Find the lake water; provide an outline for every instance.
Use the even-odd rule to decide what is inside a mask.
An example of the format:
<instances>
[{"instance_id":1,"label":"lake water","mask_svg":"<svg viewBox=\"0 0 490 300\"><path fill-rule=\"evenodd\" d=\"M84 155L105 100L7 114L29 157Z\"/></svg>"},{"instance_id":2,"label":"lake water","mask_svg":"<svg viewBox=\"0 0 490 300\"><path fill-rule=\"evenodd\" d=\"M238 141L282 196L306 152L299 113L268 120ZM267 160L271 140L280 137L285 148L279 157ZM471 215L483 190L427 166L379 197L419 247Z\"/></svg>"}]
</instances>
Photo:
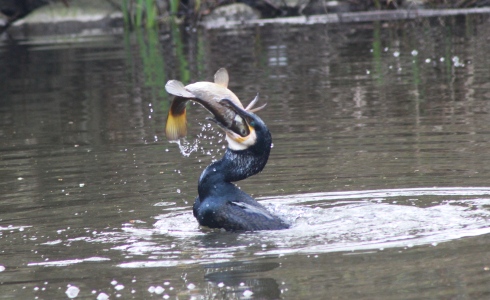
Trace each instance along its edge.
<instances>
[{"instance_id":1,"label":"lake water","mask_svg":"<svg viewBox=\"0 0 490 300\"><path fill-rule=\"evenodd\" d=\"M4 38L0 45L0 299L295 299L490 299L490 19L488 15L389 22L298 26L271 25L241 29L189 30L162 32L144 32L36 37L26 39ZM188 110L189 135L182 148L165 140L164 127L170 99L163 87L168 79L177 79L187 83L210 79L219 67L226 67L231 75L230 88L247 104L258 92L266 108L258 113L271 129L274 145L264 172L237 184L291 224L292 229L239 234L200 229L191 212L200 173L210 162L224 154L222 132L205 120L209 113L194 104Z\"/></svg>"}]
</instances>

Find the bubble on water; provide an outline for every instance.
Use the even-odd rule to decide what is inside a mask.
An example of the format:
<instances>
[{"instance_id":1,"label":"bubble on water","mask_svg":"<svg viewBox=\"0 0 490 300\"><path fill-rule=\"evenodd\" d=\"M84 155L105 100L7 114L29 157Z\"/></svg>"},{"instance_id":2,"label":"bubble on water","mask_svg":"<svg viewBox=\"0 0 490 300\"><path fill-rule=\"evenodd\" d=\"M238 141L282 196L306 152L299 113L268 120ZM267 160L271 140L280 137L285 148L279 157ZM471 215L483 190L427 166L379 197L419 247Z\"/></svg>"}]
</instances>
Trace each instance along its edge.
<instances>
[{"instance_id":1,"label":"bubble on water","mask_svg":"<svg viewBox=\"0 0 490 300\"><path fill-rule=\"evenodd\" d=\"M191 283L187 285L187 288L190 290L192 290L196 288L196 286L192 283Z\"/></svg>"},{"instance_id":2,"label":"bubble on water","mask_svg":"<svg viewBox=\"0 0 490 300\"><path fill-rule=\"evenodd\" d=\"M6 271L4 270L6 269L5 266L1 265L0 265L0 272Z\"/></svg>"},{"instance_id":3,"label":"bubble on water","mask_svg":"<svg viewBox=\"0 0 490 300\"><path fill-rule=\"evenodd\" d=\"M77 287L75 286L72 286L68 287L68 288L65 293L69 298L73 298L77 297L80 291L81 290Z\"/></svg>"},{"instance_id":4,"label":"bubble on water","mask_svg":"<svg viewBox=\"0 0 490 300\"><path fill-rule=\"evenodd\" d=\"M395 57L399 57L400 56L400 52L396 51L393 53L394 58Z\"/></svg>"},{"instance_id":5,"label":"bubble on water","mask_svg":"<svg viewBox=\"0 0 490 300\"><path fill-rule=\"evenodd\" d=\"M102 293L99 294L96 299L99 300L105 300L109 299L109 295L106 295L108 294L102 292Z\"/></svg>"},{"instance_id":6,"label":"bubble on water","mask_svg":"<svg viewBox=\"0 0 490 300\"><path fill-rule=\"evenodd\" d=\"M79 187L84 187L85 185L85 183L81 183L80 182Z\"/></svg>"},{"instance_id":7,"label":"bubble on water","mask_svg":"<svg viewBox=\"0 0 490 300\"><path fill-rule=\"evenodd\" d=\"M428 57L425 61L425 63L430 63L431 61L430 57L429 59Z\"/></svg>"},{"instance_id":8,"label":"bubble on water","mask_svg":"<svg viewBox=\"0 0 490 300\"><path fill-rule=\"evenodd\" d=\"M120 284L119 284L115 286L115 289L119 291L120 290L124 289L124 285Z\"/></svg>"},{"instance_id":9,"label":"bubble on water","mask_svg":"<svg viewBox=\"0 0 490 300\"><path fill-rule=\"evenodd\" d=\"M222 282L220 282L220 284L219 282L217 286L221 288L225 286L226 285Z\"/></svg>"},{"instance_id":10,"label":"bubble on water","mask_svg":"<svg viewBox=\"0 0 490 300\"><path fill-rule=\"evenodd\" d=\"M418 51L416 50L412 50L411 53L412 56L417 56L418 55Z\"/></svg>"},{"instance_id":11,"label":"bubble on water","mask_svg":"<svg viewBox=\"0 0 490 300\"><path fill-rule=\"evenodd\" d=\"M153 293L155 292L155 287L154 286L150 286L148 289L148 292Z\"/></svg>"},{"instance_id":12,"label":"bubble on water","mask_svg":"<svg viewBox=\"0 0 490 300\"><path fill-rule=\"evenodd\" d=\"M111 281L112 286L113 285L116 285L118 282L115 280Z\"/></svg>"}]
</instances>

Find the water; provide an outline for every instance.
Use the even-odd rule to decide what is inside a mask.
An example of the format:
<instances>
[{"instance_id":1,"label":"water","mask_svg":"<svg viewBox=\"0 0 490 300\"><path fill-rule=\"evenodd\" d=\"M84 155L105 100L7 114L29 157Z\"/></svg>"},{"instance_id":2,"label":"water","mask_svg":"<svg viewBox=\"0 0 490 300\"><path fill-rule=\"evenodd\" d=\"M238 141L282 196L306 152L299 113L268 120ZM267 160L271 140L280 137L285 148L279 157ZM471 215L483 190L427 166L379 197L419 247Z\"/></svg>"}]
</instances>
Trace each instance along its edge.
<instances>
[{"instance_id":1,"label":"water","mask_svg":"<svg viewBox=\"0 0 490 300\"><path fill-rule=\"evenodd\" d=\"M264 27L196 32L143 33L4 40L0 47L1 80L0 123L0 299L147 299L416 299L431 298L484 299L489 297L490 262L487 255L490 241L489 129L490 95L489 18L471 16L384 23ZM224 139L220 130L206 121L207 112L195 105L188 108L189 134L186 145L167 143L163 128L170 99L163 89L168 78L185 81L210 80L215 71L222 66L229 68L231 89L247 104L258 91L268 107L259 113L272 131L274 143L269 163L262 173L238 184L270 209L293 224L291 230L238 234L200 229L191 212L197 181L204 167L223 154Z\"/></svg>"}]
</instances>

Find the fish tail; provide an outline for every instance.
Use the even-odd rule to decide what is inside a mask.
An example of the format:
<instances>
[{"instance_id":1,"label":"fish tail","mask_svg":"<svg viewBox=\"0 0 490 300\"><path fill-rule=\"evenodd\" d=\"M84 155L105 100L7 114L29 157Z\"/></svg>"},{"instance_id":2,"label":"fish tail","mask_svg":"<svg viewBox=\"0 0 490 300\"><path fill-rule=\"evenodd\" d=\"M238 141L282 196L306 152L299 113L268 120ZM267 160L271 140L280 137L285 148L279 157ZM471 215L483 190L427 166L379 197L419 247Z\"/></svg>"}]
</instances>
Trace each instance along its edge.
<instances>
[{"instance_id":1,"label":"fish tail","mask_svg":"<svg viewBox=\"0 0 490 300\"><path fill-rule=\"evenodd\" d=\"M186 101L179 97L176 97L173 101L171 106L169 112L166 124L165 132L168 140L177 140L186 136L187 134L186 108Z\"/></svg>"}]
</instances>

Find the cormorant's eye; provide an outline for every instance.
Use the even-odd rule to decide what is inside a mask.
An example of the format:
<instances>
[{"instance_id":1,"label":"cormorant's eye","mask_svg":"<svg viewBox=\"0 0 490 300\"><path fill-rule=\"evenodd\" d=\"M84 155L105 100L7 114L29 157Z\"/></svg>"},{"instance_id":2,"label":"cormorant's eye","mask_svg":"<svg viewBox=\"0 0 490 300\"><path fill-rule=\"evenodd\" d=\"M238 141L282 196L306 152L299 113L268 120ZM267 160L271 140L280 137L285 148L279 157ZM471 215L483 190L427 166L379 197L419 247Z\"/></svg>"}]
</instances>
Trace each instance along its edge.
<instances>
[{"instance_id":1,"label":"cormorant's eye","mask_svg":"<svg viewBox=\"0 0 490 300\"><path fill-rule=\"evenodd\" d=\"M253 121L250 121L249 125L252 127L255 127L255 121L251 120Z\"/></svg>"}]
</instances>

